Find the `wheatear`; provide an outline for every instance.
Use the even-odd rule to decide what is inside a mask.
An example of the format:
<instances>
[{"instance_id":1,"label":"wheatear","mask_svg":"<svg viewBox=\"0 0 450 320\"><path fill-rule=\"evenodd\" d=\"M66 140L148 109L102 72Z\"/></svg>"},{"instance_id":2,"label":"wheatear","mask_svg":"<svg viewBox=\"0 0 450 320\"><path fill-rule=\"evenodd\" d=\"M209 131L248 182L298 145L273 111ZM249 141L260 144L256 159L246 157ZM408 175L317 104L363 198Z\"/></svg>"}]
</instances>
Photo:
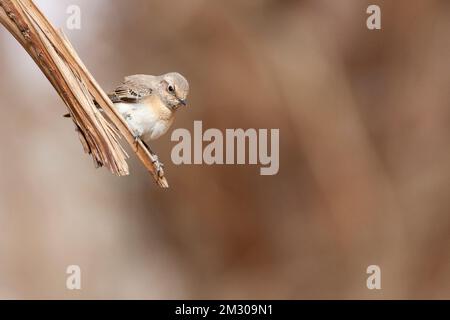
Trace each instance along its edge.
<instances>
[{"instance_id":1,"label":"wheatear","mask_svg":"<svg viewBox=\"0 0 450 320\"><path fill-rule=\"evenodd\" d=\"M182 106L188 105L186 101L189 91L189 85L187 80L179 73L169 73L161 76L143 75L134 75L126 77L123 83L116 88L113 93L107 94L118 111L123 117L132 131L136 140L141 139L156 159L156 155L151 151L147 144L150 141L158 138L167 132L174 120L175 112ZM160 170L162 164L157 160L156 166Z\"/></svg>"},{"instance_id":2,"label":"wheatear","mask_svg":"<svg viewBox=\"0 0 450 320\"><path fill-rule=\"evenodd\" d=\"M186 99L189 92L189 85L186 79L178 73L169 73L161 76L141 75L135 75L126 77L124 82L108 95L116 108L126 121L133 133L136 139L140 138L145 142L156 139L165 134L173 122L174 118L175 112L180 106L186 106Z\"/></svg>"},{"instance_id":3,"label":"wheatear","mask_svg":"<svg viewBox=\"0 0 450 320\"><path fill-rule=\"evenodd\" d=\"M147 143L151 140L157 139L167 132L174 120L175 112L182 106L188 105L186 101L189 91L189 85L187 80L179 73L169 73L161 76L143 75L134 75L126 77L123 83L116 88L114 92L107 94L132 131L136 141L141 140L145 145L155 160L155 166L160 174L163 164L158 159L155 153L149 148ZM70 117L69 113L64 117Z\"/></svg>"}]
</instances>

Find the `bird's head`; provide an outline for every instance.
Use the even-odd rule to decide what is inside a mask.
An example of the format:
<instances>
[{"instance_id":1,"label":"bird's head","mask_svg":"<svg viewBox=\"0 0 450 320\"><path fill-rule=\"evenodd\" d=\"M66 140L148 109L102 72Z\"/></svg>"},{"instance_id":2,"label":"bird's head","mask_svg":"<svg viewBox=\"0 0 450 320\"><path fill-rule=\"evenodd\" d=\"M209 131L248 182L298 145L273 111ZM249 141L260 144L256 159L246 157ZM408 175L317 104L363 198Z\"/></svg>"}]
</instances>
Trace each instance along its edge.
<instances>
[{"instance_id":1,"label":"bird's head","mask_svg":"<svg viewBox=\"0 0 450 320\"><path fill-rule=\"evenodd\" d=\"M162 76L161 77L159 88L159 92L163 101L167 107L173 111L177 110L180 107L187 105L187 98L189 91L189 86L188 82L181 74L177 73L169 73Z\"/></svg>"}]
</instances>

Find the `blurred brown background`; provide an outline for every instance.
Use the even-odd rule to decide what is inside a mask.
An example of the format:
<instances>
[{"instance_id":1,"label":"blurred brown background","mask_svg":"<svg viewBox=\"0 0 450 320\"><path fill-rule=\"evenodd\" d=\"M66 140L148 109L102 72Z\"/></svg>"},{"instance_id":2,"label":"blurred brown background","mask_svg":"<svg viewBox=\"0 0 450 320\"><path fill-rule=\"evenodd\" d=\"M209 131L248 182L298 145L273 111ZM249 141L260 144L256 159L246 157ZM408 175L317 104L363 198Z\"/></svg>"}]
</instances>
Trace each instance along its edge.
<instances>
[{"instance_id":1,"label":"blurred brown background","mask_svg":"<svg viewBox=\"0 0 450 320\"><path fill-rule=\"evenodd\" d=\"M132 176L124 178L112 177L106 169L95 170L90 158L84 155L71 121L62 118L66 107L25 52L2 27L0 31L0 142L2 149L0 156L0 298L148 298L271 298L275 299L328 298L450 298L450 1L425 0L369 1L356 0L254 1L173 1L41 0L36 2L56 26L65 27L69 4L78 4L82 11L82 30L65 30L82 59L106 91L112 89L126 75L138 73L160 74L174 70L183 73L191 83L190 108L179 113L173 129L180 127L192 129L193 120L202 120L205 128L280 128L280 171L277 176L260 176L257 166L174 166L170 161L170 132L153 146L165 164L171 190L159 190L139 162L132 158ZM82 291L66 291L66 266L77 263L82 269ZM380 4L382 11L382 31L368 31L366 25L368 4ZM382 268L382 291L366 289L366 266L374 264Z\"/></svg>"}]
</instances>

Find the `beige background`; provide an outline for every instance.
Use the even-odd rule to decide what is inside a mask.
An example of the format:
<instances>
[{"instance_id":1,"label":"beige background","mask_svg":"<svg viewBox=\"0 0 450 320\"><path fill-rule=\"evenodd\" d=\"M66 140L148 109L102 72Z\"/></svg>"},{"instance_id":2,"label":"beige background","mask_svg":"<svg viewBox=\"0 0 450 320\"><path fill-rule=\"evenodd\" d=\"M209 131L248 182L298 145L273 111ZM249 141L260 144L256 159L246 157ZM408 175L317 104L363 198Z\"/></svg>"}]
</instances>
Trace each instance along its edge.
<instances>
[{"instance_id":1,"label":"beige background","mask_svg":"<svg viewBox=\"0 0 450 320\"><path fill-rule=\"evenodd\" d=\"M82 11L82 30L66 31L88 68L107 91L114 87L125 75L137 73L159 74L170 71L181 71L191 82L190 108L179 113L174 127L192 128L193 120L202 120L205 128L280 128L280 174L261 178L257 166L175 166L170 163L170 133L153 144L165 166L171 190L159 190L136 159L131 161L132 176L125 178L112 177L105 169L95 170L90 158L84 155L71 121L63 118L65 107L33 62L6 31L0 27L0 169L0 298L160 298L450 298L450 3L446 1L364 1L358 0L262 1L133 1L41 0L37 2L56 26L65 26L67 5L78 4ZM82 269L82 290L77 292L65 290L66 266L77 263ZM383 31L368 31L365 25L367 5L381 4ZM366 268L373 263L382 266L382 291L366 290Z\"/></svg>"}]
</instances>

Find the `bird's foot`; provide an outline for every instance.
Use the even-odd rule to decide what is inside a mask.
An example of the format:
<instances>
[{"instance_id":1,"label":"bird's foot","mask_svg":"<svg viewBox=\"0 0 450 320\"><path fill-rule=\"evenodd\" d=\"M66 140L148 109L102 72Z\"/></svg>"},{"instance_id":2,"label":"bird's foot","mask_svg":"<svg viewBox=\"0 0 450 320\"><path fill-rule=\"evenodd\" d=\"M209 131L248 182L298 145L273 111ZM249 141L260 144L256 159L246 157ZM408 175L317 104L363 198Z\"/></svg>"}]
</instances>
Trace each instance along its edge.
<instances>
[{"instance_id":1,"label":"bird's foot","mask_svg":"<svg viewBox=\"0 0 450 320\"><path fill-rule=\"evenodd\" d=\"M149 152L152 163L155 168L157 177L161 179L164 175L164 165L161 161L160 163L158 156L153 152L145 141L140 139L140 136L135 136L136 148L138 147L138 144L140 140L144 146L148 151Z\"/></svg>"},{"instance_id":2,"label":"bird's foot","mask_svg":"<svg viewBox=\"0 0 450 320\"><path fill-rule=\"evenodd\" d=\"M156 173L159 178L163 177L164 176L164 172L163 167L164 169L164 165L161 161L160 163L158 156L156 154L152 154L152 162L156 170Z\"/></svg>"}]
</instances>

